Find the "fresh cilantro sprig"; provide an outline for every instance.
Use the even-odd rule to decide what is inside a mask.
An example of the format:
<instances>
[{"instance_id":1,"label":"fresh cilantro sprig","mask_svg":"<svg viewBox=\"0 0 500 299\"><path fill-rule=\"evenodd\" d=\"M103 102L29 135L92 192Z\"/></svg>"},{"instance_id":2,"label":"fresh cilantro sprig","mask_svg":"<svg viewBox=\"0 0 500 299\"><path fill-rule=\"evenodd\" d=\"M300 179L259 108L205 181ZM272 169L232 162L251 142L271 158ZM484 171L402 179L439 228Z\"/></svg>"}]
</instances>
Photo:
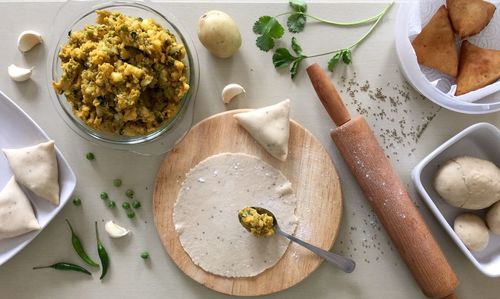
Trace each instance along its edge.
<instances>
[{"instance_id":1,"label":"fresh cilantro sprig","mask_svg":"<svg viewBox=\"0 0 500 299\"><path fill-rule=\"evenodd\" d=\"M278 17L288 15L286 26L289 32L294 33L298 33L303 31L305 27L308 17L319 22L336 26L354 26L361 25L373 22L377 20L382 12L374 16L365 19L357 20L350 22L340 22L324 19L307 13L307 5L305 0L289 0L290 11L274 16L262 16L254 23L253 30L255 34L259 35L256 40L256 44L259 49L266 52L274 48L276 40L280 39L284 34L285 30L278 20Z\"/></svg>"},{"instance_id":2,"label":"fresh cilantro sprig","mask_svg":"<svg viewBox=\"0 0 500 299\"><path fill-rule=\"evenodd\" d=\"M281 68L288 67L293 80L299 69L301 62L306 58L310 58L334 54L328 62L328 70L333 71L335 66L341 61L345 64L352 64L352 50L356 47L368 37L392 6L394 2L390 4L383 10L375 16L359 21L348 23L337 23L317 18L306 14L307 6L303 0L290 0L289 4L293 11L288 18L287 25L290 32L296 32L292 30L302 31L305 25L306 16L330 24L342 26L350 26L363 24L373 22L368 31L357 41L348 47L312 55L308 55L304 53L296 38L292 36L291 47L295 55L292 55L287 48L278 48L273 55L272 60L275 68ZM262 50L266 52L274 48L274 40L281 38L284 33L284 29L275 18L266 16L260 18L258 22L254 25L254 32L258 33L255 28L273 28L277 32L282 32L279 36L276 34L272 36L268 34L271 41L263 44L262 40L270 40L263 34L257 38L257 46ZM265 23L260 22L262 18L266 18ZM299 20L298 16L302 16L304 20ZM257 30L260 32L266 32L263 30Z\"/></svg>"}]
</instances>

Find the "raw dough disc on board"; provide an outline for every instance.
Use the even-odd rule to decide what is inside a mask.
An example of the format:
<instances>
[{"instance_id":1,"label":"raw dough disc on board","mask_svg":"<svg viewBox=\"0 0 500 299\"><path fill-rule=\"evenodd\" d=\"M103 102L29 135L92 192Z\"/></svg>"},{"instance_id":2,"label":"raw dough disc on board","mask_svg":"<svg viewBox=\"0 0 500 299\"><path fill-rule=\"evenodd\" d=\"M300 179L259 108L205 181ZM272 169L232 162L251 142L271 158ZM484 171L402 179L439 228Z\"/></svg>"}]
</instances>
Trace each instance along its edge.
<instances>
[{"instance_id":1,"label":"raw dough disc on board","mask_svg":"<svg viewBox=\"0 0 500 299\"><path fill-rule=\"evenodd\" d=\"M245 230L238 221L238 211L242 208L250 206L260 206L272 211L279 221L281 229L289 233L294 233L297 226L297 219L295 215L297 200L288 180L280 171L256 157L240 153L225 153L208 157L189 171L178 195L173 216L176 230L183 247L194 263L206 271L217 275L229 277L252 277L275 265L284 254L289 244L288 239L277 235L257 238Z\"/></svg>"}]
</instances>

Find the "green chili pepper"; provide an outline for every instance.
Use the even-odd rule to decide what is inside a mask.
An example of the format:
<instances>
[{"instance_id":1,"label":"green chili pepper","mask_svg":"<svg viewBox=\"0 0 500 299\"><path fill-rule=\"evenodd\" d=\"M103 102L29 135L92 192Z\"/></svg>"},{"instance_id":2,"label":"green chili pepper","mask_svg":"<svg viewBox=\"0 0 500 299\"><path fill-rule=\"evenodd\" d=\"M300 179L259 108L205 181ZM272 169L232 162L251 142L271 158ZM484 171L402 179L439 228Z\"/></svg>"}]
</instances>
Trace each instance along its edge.
<instances>
[{"instance_id":1,"label":"green chili pepper","mask_svg":"<svg viewBox=\"0 0 500 299\"><path fill-rule=\"evenodd\" d=\"M144 252L141 252L140 256L141 258L146 260L147 259L149 258L149 253L146 251L142 251Z\"/></svg>"},{"instance_id":2,"label":"green chili pepper","mask_svg":"<svg viewBox=\"0 0 500 299\"><path fill-rule=\"evenodd\" d=\"M105 192L101 192L100 194L100 198L103 200L107 200L108 198L108 194Z\"/></svg>"},{"instance_id":3,"label":"green chili pepper","mask_svg":"<svg viewBox=\"0 0 500 299\"><path fill-rule=\"evenodd\" d=\"M59 270L71 271L75 271L87 274L87 275L91 275L91 273L89 271L82 267L78 265L73 264L64 262L60 262L52 265L46 266L41 266L33 267L34 270L47 268L51 268Z\"/></svg>"},{"instance_id":4,"label":"green chili pepper","mask_svg":"<svg viewBox=\"0 0 500 299\"><path fill-rule=\"evenodd\" d=\"M89 152L86 154L86 158L89 160L93 160L95 159L95 155L91 152Z\"/></svg>"},{"instance_id":5,"label":"green chili pepper","mask_svg":"<svg viewBox=\"0 0 500 299\"><path fill-rule=\"evenodd\" d=\"M74 232L73 228L68 219L65 219L70 229L72 236L72 237L71 241L74 249L84 262L91 266L95 267L99 267L99 265L90 258L85 251L81 242L79 238Z\"/></svg>"},{"instance_id":6,"label":"green chili pepper","mask_svg":"<svg viewBox=\"0 0 500 299\"><path fill-rule=\"evenodd\" d=\"M98 254L102 265L102 272L100 278L102 280L106 274L109 267L109 257L106 251L99 238L98 228L96 220L95 224L97 247Z\"/></svg>"},{"instance_id":7,"label":"green chili pepper","mask_svg":"<svg viewBox=\"0 0 500 299\"><path fill-rule=\"evenodd\" d=\"M116 206L116 205L115 201L109 201L107 205L108 205L109 208L115 208Z\"/></svg>"}]
</instances>

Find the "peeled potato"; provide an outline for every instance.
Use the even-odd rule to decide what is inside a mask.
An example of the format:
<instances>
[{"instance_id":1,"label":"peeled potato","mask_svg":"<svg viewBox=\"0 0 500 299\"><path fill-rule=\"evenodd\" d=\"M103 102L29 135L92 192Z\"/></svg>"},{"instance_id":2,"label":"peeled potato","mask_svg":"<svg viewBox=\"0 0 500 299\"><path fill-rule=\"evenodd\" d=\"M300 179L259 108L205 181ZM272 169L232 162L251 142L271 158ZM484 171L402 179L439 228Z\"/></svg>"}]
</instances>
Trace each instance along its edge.
<instances>
[{"instance_id":1,"label":"peeled potato","mask_svg":"<svg viewBox=\"0 0 500 299\"><path fill-rule=\"evenodd\" d=\"M227 58L233 55L239 48L242 42L240 32L236 23L229 15L221 11L213 10L202 15L199 20L198 27L198 37L201 43L214 55L221 58Z\"/></svg>"}]
</instances>

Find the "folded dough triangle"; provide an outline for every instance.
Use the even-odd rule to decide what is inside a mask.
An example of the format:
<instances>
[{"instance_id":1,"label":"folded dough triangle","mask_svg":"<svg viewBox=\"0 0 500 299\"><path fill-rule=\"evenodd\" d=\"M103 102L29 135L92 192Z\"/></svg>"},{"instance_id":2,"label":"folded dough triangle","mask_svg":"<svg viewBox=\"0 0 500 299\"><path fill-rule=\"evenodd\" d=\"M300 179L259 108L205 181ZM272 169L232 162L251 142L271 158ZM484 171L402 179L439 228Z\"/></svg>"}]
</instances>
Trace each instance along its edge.
<instances>
[{"instance_id":1,"label":"folded dough triangle","mask_svg":"<svg viewBox=\"0 0 500 299\"><path fill-rule=\"evenodd\" d=\"M14 179L14 177L12 177L0 193L0 240L17 236L40 228L39 224L35 216L31 205L28 199Z\"/></svg>"},{"instance_id":2,"label":"folded dough triangle","mask_svg":"<svg viewBox=\"0 0 500 299\"><path fill-rule=\"evenodd\" d=\"M480 88L492 83L500 79L500 50L486 49L478 47L467 41L462 42L459 70L457 81L457 87L455 95L458 96Z\"/></svg>"},{"instance_id":3,"label":"folded dough triangle","mask_svg":"<svg viewBox=\"0 0 500 299\"><path fill-rule=\"evenodd\" d=\"M489 2L481 0L447 0L446 4L448 9L451 22L454 29L459 35L462 38L474 35L480 32L482 29L486 27L492 18L496 9L495 5Z\"/></svg>"},{"instance_id":4,"label":"folded dough triangle","mask_svg":"<svg viewBox=\"0 0 500 299\"><path fill-rule=\"evenodd\" d=\"M56 154L54 146L54 141L50 141L33 146L16 149L2 149L9 163L17 182L26 187L42 198L46 199L50 202L55 205L59 204L58 168Z\"/></svg>"},{"instance_id":5,"label":"folded dough triangle","mask_svg":"<svg viewBox=\"0 0 500 299\"><path fill-rule=\"evenodd\" d=\"M290 100L286 99L280 103L247 112L238 113L234 115L237 120L259 144L263 146L272 156L282 161L286 160L288 152L289 124Z\"/></svg>"},{"instance_id":6,"label":"folded dough triangle","mask_svg":"<svg viewBox=\"0 0 500 299\"><path fill-rule=\"evenodd\" d=\"M448 15L447 9L443 6L441 6L426 26L422 30L413 41L412 44L417 56L418 63L438 70L453 77L456 77L458 68L458 54L455 42L455 36Z\"/></svg>"}]
</instances>

